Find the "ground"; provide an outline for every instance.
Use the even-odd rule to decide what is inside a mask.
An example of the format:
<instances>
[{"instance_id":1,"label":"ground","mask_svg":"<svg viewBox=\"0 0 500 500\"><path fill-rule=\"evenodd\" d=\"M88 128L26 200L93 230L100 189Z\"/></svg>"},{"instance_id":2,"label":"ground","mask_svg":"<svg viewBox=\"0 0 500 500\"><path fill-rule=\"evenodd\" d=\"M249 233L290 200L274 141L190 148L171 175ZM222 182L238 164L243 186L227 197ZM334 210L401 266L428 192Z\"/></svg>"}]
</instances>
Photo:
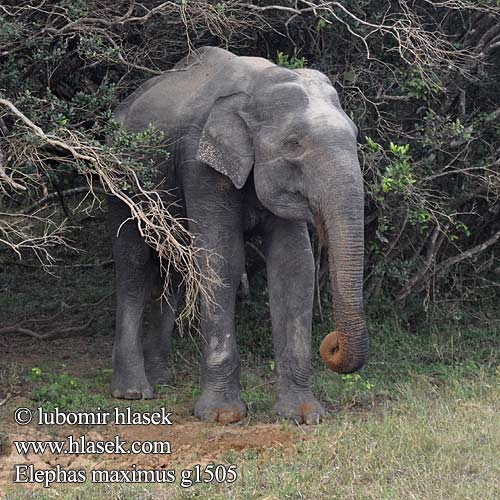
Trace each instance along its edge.
<instances>
[{"instance_id":1,"label":"ground","mask_svg":"<svg viewBox=\"0 0 500 500\"><path fill-rule=\"evenodd\" d=\"M175 334L171 364L173 370L169 386L157 387L157 396L154 400L126 402L113 399L110 395L112 332L113 327L112 266L74 267L109 260L109 247L92 239L104 233L99 220L81 229L89 251L78 256L64 255L63 265L55 276L43 275L29 259L17 264L11 256L1 255L0 288L0 326L16 325L27 319L50 319L22 324L40 333L57 332L54 338L38 339L19 333L0 334L0 491L10 500L26 498L207 499L414 499L495 499L500 497L500 400L499 319L483 311L475 316L429 318L407 321L404 314L391 306L370 305L368 322L371 335L371 356L366 366L357 374L339 376L324 369L317 353L322 336L332 328L331 320L315 317L314 336L315 369L312 388L329 413L319 426L308 427L278 420L272 415L273 393L273 361L265 290L253 282L251 302L238 307L238 341L242 359L242 395L249 407L249 416L243 423L227 426L199 423L191 414L198 393L198 337ZM203 483L184 488L177 484L58 484L48 488L12 485L12 466L18 463L33 463L38 468L70 467L87 469L130 469L134 463L139 468L180 470L211 464L236 465L238 477L233 483ZM20 426L14 423L13 412L20 407L81 411L125 406L143 412L166 408L172 413L172 426ZM64 440L69 434L95 440L112 439L116 434L127 440L170 440L172 455L78 455L18 455L12 443L16 440ZM65 327L85 324L90 316L94 320L81 331L56 332ZM98 306L72 307L97 302L105 297ZM329 312L325 301L324 314Z\"/></svg>"}]
</instances>

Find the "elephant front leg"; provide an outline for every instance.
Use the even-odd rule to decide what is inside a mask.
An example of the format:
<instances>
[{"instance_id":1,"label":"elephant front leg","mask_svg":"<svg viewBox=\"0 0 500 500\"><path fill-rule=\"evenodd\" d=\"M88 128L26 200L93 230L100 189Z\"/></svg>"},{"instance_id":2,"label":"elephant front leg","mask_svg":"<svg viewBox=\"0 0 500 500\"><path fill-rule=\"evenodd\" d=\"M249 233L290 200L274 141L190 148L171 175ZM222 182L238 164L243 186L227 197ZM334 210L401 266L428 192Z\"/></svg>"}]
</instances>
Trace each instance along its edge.
<instances>
[{"instance_id":1,"label":"elephant front leg","mask_svg":"<svg viewBox=\"0 0 500 500\"><path fill-rule=\"evenodd\" d=\"M218 255L213 255L209 258L223 282L222 286L216 288L214 292L214 305L202 300L201 309L202 361L201 368L201 395L195 405L194 415L205 421L224 423L230 423L238 421L246 416L246 406L240 398L240 362L237 350L234 332L234 321L236 294L243 270L244 259L242 235L233 235L232 241L226 240L224 247L218 247L216 251Z\"/></svg>"},{"instance_id":2,"label":"elephant front leg","mask_svg":"<svg viewBox=\"0 0 500 500\"><path fill-rule=\"evenodd\" d=\"M203 163L193 162L185 162L181 174L185 203L190 232L193 236L195 245L200 250L197 254L197 265L201 276L205 281L204 285L213 292L212 301L207 301L203 294L200 298L200 329L202 348L201 375L201 394L194 408L195 416L205 421L228 423L240 420L246 416L246 407L240 397L240 363L235 340L235 308L236 294L244 268L244 252L242 218L243 195L241 191L231 188L226 178ZM208 280L210 268L215 271L221 281L218 286L211 284Z\"/></svg>"},{"instance_id":3,"label":"elephant front leg","mask_svg":"<svg viewBox=\"0 0 500 500\"><path fill-rule=\"evenodd\" d=\"M311 335L314 283L314 261L306 223L282 220L276 217L271 220L266 228L265 243L269 296L275 357L276 389L275 412L280 416L294 420L299 423L318 424L325 410L313 395L310 388L311 364Z\"/></svg>"}]
</instances>

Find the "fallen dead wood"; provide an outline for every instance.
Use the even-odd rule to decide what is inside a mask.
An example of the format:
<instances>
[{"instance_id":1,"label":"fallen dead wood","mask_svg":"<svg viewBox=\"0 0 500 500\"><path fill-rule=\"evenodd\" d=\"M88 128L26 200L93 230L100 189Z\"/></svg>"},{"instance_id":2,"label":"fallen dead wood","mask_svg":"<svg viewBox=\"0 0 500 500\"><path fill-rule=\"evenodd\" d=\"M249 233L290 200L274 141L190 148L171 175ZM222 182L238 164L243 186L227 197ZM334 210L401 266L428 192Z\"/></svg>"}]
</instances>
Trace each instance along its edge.
<instances>
[{"instance_id":1,"label":"fallen dead wood","mask_svg":"<svg viewBox=\"0 0 500 500\"><path fill-rule=\"evenodd\" d=\"M114 295L114 291L104 296L95 303L79 304L65 308L49 318L38 318L25 320L19 323L0 328L0 334L20 334L29 336L41 340L52 338L66 334L80 332L86 330L92 323L98 311L94 310L90 317L85 323L78 325L66 325L62 327L51 330L45 333L41 333L33 329L33 324L49 324L68 313L80 309L86 309L95 308L102 304L105 300Z\"/></svg>"}]
</instances>

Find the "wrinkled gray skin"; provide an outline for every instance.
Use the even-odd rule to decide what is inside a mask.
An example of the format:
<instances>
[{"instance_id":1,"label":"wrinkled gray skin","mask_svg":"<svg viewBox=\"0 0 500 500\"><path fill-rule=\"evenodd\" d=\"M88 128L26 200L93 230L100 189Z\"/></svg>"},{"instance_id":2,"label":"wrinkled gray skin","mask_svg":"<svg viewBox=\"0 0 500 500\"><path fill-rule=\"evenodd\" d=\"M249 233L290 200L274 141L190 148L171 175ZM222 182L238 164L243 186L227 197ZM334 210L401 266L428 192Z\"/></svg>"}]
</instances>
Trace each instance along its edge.
<instances>
[{"instance_id":1,"label":"wrinkled gray skin","mask_svg":"<svg viewBox=\"0 0 500 500\"><path fill-rule=\"evenodd\" d=\"M309 424L318 422L325 411L310 391L309 381L311 373L311 330L314 281L314 264L306 223L315 221L323 233L329 250L330 270L339 343L328 366L334 370L345 374L360 369L367 355L368 340L363 317L362 296L363 246L363 201L362 178L356 152L356 128L341 108L337 94L326 76L312 69L292 70L281 68L262 58L238 57L222 49L207 47L180 61L172 71L148 81L117 108L116 116L128 131L139 131L151 123L165 131L174 144L170 160L159 164L160 171L175 181L183 200L190 231L197 236L197 244L219 255L210 259L227 285L217 289L214 296L219 307L212 309L201 303L201 332L204 339L201 374L201 395L195 406L195 415L206 421L233 422L245 417L246 407L240 398L239 363L234 331L235 297L244 268L244 232L256 228L261 230L264 238L276 369L276 414ZM147 300L158 295L161 285L153 252L143 243L133 221L124 224L117 237L117 230L130 213L117 199L109 199L117 284L117 307L112 386L114 396L124 398L149 398L153 396L152 384L166 382L168 354L175 313L169 308L155 303L151 331L142 336L143 311ZM175 310L178 293L173 293L170 302ZM207 263L202 257L198 262L202 273Z\"/></svg>"}]
</instances>

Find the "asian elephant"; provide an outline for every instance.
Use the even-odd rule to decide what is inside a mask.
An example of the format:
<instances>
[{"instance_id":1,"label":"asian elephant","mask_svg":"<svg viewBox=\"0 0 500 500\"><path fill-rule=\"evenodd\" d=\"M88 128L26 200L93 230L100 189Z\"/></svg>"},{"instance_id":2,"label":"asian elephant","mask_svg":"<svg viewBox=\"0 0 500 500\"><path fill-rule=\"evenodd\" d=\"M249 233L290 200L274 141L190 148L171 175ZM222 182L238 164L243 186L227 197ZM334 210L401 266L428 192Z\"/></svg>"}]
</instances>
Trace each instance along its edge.
<instances>
[{"instance_id":1,"label":"asian elephant","mask_svg":"<svg viewBox=\"0 0 500 500\"><path fill-rule=\"evenodd\" d=\"M201 369L201 393L193 413L202 420L228 423L243 419L247 409L240 398L239 357L236 347L234 320L236 294L244 269L244 233L254 227L262 231L265 251L275 359L276 388L275 413L300 423L315 424L325 412L313 395L309 384L311 373L311 333L314 283L314 265L307 223L314 223L328 249L330 274L337 330L325 337L320 352L327 367L342 374L360 369L368 354L368 338L364 319L362 293L364 246L363 223L364 201L362 177L356 151L357 128L341 108L338 96L326 75L311 69L284 69L263 58L237 56L221 48L203 47L179 62L173 69L146 82L117 107L115 116L127 131L141 131L150 124L165 132L173 146L168 160L159 167L168 182L176 186L190 230L199 245L209 251L224 285L215 289L216 308L200 303L200 330L204 339ZM165 382L168 354L175 315L170 307L154 308L155 319L152 331L142 334L143 310L160 282L156 255L142 240L134 222L126 222L131 213L117 198L109 197L109 219L115 263L117 292L116 335L113 353L112 391L115 397L134 399L153 397L152 384ZM201 273L208 262L202 257L198 263ZM178 298L175 291L169 303L176 305Z\"/></svg>"}]
</instances>

